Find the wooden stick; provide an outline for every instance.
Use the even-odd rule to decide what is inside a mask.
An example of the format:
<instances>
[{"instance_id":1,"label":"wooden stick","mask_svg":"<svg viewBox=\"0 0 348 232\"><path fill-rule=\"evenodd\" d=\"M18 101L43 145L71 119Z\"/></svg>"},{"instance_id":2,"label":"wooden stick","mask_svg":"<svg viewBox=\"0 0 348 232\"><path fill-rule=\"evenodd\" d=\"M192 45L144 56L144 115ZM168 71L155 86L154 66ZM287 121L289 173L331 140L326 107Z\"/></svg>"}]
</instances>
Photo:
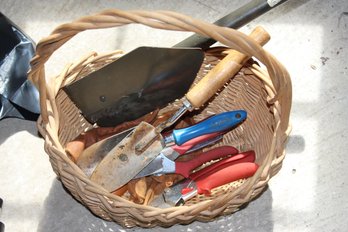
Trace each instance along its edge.
<instances>
[{"instance_id":1,"label":"wooden stick","mask_svg":"<svg viewBox=\"0 0 348 232\"><path fill-rule=\"evenodd\" d=\"M249 58L248 56L234 50L233 50L221 61L201 80L187 93L186 98L191 104L192 108L197 108L201 106L206 102L229 80L240 70L242 66ZM260 26L258 26L253 30L249 36L262 46L270 40L270 36L267 31Z\"/></svg>"}]
</instances>

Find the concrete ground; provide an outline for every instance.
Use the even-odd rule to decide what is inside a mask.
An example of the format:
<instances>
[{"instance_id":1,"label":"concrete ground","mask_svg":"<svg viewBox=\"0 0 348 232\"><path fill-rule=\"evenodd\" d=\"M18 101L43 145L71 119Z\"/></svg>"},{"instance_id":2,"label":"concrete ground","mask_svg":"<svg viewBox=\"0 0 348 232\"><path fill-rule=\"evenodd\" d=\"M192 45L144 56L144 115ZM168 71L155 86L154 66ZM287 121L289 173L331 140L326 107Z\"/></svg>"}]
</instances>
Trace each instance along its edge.
<instances>
[{"instance_id":1,"label":"concrete ground","mask_svg":"<svg viewBox=\"0 0 348 232\"><path fill-rule=\"evenodd\" d=\"M273 37L266 48L278 58L288 69L293 79L293 105L291 117L293 129L287 149L287 155L281 172L271 180L268 188L261 197L251 203L244 209L230 216L222 217L210 223L195 222L189 225L177 225L167 229L155 228L150 231L326 231L347 231L348 199L346 195L348 191L348 170L344 152L348 144L347 137L348 99L345 94L348 89L347 73L348 53L348 1L344 0L321 1L317 0L289 0L288 2L242 28L246 33L256 25L263 25ZM35 122L13 119L0 120L0 196L5 200L0 220L5 223L7 232L20 231L60 232L65 231L147 231L146 229L136 228L127 230L114 223L107 222L96 217L71 197L55 177L43 148L43 140L38 137ZM36 41L48 35L56 26L88 14L109 8L132 9L158 9L173 10L212 22L241 5L243 1L218 0L166 1L155 0L151 1L93 1L89 0L81 1L60 0L44 1L0 0L0 10L23 29ZM109 51L116 48L127 50L140 45L153 45L170 46L186 37L186 33L165 32L152 30L139 26L132 26L119 29L99 30L78 35L70 44L66 45L48 65L48 73L57 73L71 57L76 59L89 51Z\"/></svg>"}]
</instances>

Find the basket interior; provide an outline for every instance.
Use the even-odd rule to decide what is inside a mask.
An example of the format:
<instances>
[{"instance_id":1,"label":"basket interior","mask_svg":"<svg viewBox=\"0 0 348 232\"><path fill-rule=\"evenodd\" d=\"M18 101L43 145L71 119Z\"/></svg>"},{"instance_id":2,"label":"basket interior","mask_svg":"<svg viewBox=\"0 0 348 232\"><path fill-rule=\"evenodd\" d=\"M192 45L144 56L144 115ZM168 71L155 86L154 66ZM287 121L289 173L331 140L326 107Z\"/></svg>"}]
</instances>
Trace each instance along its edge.
<instances>
[{"instance_id":1,"label":"basket interior","mask_svg":"<svg viewBox=\"0 0 348 232\"><path fill-rule=\"evenodd\" d=\"M275 126L275 122L271 107L267 102L267 93L263 81L254 74L250 69L251 61L241 69L241 70L236 76L227 83L224 86L204 107L191 113L195 121L199 121L211 115L227 111L243 109L247 111L248 115L247 120L242 124L233 130L225 134L222 141L204 150L223 145L230 145L235 147L241 151L254 150L256 154L256 163L261 164L269 153ZM59 112L59 137L60 143L64 146L83 132L93 128L93 125L88 122L81 114L80 110L75 106L62 89L60 89L56 98L57 105ZM196 78L195 83L198 81L218 63L220 59L224 57L224 49L216 49L205 54L204 62ZM232 192L240 186L245 180L241 180L216 188L211 196L197 196L185 204L190 205L195 204L201 201L209 200L221 195ZM97 60L84 66L76 77L78 79L99 68L111 61L111 60ZM168 111L178 107L177 103L173 103L161 110L160 113Z\"/></svg>"}]
</instances>

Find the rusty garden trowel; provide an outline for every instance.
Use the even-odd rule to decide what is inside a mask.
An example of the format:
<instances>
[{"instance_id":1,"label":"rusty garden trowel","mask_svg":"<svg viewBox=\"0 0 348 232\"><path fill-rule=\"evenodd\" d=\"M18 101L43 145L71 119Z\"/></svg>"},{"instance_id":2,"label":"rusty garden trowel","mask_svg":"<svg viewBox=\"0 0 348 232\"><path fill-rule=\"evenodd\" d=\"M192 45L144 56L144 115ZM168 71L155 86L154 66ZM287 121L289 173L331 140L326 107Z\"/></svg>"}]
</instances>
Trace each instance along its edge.
<instances>
[{"instance_id":1,"label":"rusty garden trowel","mask_svg":"<svg viewBox=\"0 0 348 232\"><path fill-rule=\"evenodd\" d=\"M110 192L125 184L150 163L162 150L164 143L160 133L165 127L160 125L156 128L147 123L143 122L136 127L132 132L111 151L106 156L96 168L90 179L101 185ZM243 64L249 57L236 51L232 51L215 67L193 88L186 95L187 100L195 107L199 107L211 98L215 93L210 89L217 90L222 86L239 71ZM263 46L270 38L270 35L261 27L257 27L249 36ZM199 102L199 105L192 104L192 102ZM189 99L188 96L194 96ZM182 115L181 113L178 117Z\"/></svg>"},{"instance_id":2,"label":"rusty garden trowel","mask_svg":"<svg viewBox=\"0 0 348 232\"><path fill-rule=\"evenodd\" d=\"M86 176L90 177L95 169L95 168L100 162L115 146L117 144L123 140L134 128L131 128L126 130L102 140L101 140L97 142L85 149L83 151L76 161L77 166L86 174Z\"/></svg>"}]
</instances>

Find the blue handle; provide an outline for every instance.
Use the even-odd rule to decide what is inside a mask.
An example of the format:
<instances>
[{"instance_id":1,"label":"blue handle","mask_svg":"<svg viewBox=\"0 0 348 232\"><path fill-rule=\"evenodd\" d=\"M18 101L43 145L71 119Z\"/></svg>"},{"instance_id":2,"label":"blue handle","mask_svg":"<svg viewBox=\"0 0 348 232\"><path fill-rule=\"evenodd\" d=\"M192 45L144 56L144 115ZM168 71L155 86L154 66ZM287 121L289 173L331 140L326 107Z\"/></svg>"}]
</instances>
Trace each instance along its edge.
<instances>
[{"instance_id":1,"label":"blue handle","mask_svg":"<svg viewBox=\"0 0 348 232\"><path fill-rule=\"evenodd\" d=\"M236 111L231 111L218 114L211 117L199 123L189 127L180 129L173 130L172 137L173 135L174 140L177 145L181 145L186 142L196 137L207 134L224 131L230 129L234 127L246 119L247 115L247 112L243 110L238 110Z\"/></svg>"}]
</instances>

